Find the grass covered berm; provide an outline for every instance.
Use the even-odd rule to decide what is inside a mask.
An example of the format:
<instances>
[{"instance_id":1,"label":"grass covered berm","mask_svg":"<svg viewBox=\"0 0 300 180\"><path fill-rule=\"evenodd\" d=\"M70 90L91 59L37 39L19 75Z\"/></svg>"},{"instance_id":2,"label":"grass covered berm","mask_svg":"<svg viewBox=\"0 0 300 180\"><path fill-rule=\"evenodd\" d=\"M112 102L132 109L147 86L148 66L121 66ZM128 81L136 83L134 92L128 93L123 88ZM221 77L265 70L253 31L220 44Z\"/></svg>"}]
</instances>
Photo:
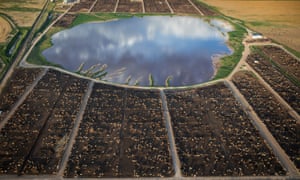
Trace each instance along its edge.
<instances>
[{"instance_id":1,"label":"grass covered berm","mask_svg":"<svg viewBox=\"0 0 300 180\"><path fill-rule=\"evenodd\" d=\"M233 20L229 20L234 28L233 32L229 32L229 39L228 44L234 52L229 56L223 57L220 61L220 67L214 79L218 79L223 78L229 75L235 67L242 57L242 53L244 49L244 45L242 44L246 31L241 24L235 24ZM54 64L47 61L45 57L43 57L42 52L46 49L52 46L51 38L53 34L63 30L65 28L59 27L52 27L41 40L37 44L32 51L27 60L30 63L40 65L50 65L59 66ZM128 13L96 13L94 14L78 14L72 23L67 27L70 28L85 23L90 22L103 21L107 21L115 19L119 19L130 18L134 16L140 17L145 15L143 14L135 14L135 15ZM216 17L225 20L223 21L229 21L223 17Z\"/></svg>"},{"instance_id":2,"label":"grass covered berm","mask_svg":"<svg viewBox=\"0 0 300 180\"><path fill-rule=\"evenodd\" d=\"M221 65L217 72L216 76L212 79L214 80L224 78L230 74L233 70L237 64L240 60L242 56L242 54L244 50L243 40L247 32L241 25L237 24L232 24L234 27L234 31L229 32L229 38L228 45L232 48L233 52L230 56L226 56L222 58L221 57L220 64Z\"/></svg>"},{"instance_id":3,"label":"grass covered berm","mask_svg":"<svg viewBox=\"0 0 300 180\"><path fill-rule=\"evenodd\" d=\"M61 31L62 29L63 28L54 27L56 28L51 28L41 39L35 46L32 50L30 54L27 59L27 62L34 64L41 65L51 65L58 66L54 64L47 61L45 57L42 54L43 51L48 48L52 46L51 37L51 36L57 32Z\"/></svg>"},{"instance_id":4,"label":"grass covered berm","mask_svg":"<svg viewBox=\"0 0 300 180\"><path fill-rule=\"evenodd\" d=\"M134 16L132 14L124 13L97 13L95 14L79 14L73 22L71 26L72 27L85 23L89 22L98 21L105 21L114 19L129 18Z\"/></svg>"},{"instance_id":5,"label":"grass covered berm","mask_svg":"<svg viewBox=\"0 0 300 180\"><path fill-rule=\"evenodd\" d=\"M48 62L44 56L42 54L43 51L48 48L52 46L51 37L54 34L62 30L62 28L60 28L54 27L56 28L51 28L41 39L35 46L32 50L30 54L27 59L27 62L34 64L41 65L52 65L56 66L55 64Z\"/></svg>"},{"instance_id":6,"label":"grass covered berm","mask_svg":"<svg viewBox=\"0 0 300 180\"><path fill-rule=\"evenodd\" d=\"M135 17L154 16L160 16L158 15L165 16L170 16L173 14L164 13L160 14L158 13L154 14L148 13L150 14L144 13L131 14L129 13L96 13L94 14L79 14L73 22L71 26L72 27L85 23L89 22L98 21L106 21L116 19L121 19Z\"/></svg>"}]
</instances>

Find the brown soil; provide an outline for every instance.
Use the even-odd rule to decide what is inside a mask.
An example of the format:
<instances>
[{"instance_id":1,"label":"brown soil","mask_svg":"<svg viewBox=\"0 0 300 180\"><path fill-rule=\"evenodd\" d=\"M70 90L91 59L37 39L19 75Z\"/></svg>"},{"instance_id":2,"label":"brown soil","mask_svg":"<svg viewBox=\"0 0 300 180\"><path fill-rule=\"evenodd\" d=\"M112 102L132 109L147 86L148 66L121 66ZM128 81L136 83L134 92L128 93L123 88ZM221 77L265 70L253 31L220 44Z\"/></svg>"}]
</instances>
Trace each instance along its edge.
<instances>
[{"instance_id":1,"label":"brown soil","mask_svg":"<svg viewBox=\"0 0 300 180\"><path fill-rule=\"evenodd\" d=\"M71 12L88 12L88 11L91 7L93 4L95 0L80 0L80 3L78 3L74 4L70 11Z\"/></svg>"},{"instance_id":2,"label":"brown soil","mask_svg":"<svg viewBox=\"0 0 300 180\"><path fill-rule=\"evenodd\" d=\"M151 12L157 13L155 12L160 13L170 13L170 10L168 6L167 5L165 0L144 0L145 10L147 12L153 13Z\"/></svg>"},{"instance_id":3,"label":"brown soil","mask_svg":"<svg viewBox=\"0 0 300 180\"><path fill-rule=\"evenodd\" d=\"M251 73L247 72L240 72L235 74L233 78L234 83L245 97L262 121L265 123L272 134L277 140L281 146L291 158L294 162L297 167L300 168L300 161L298 158L300 155L299 149L300 145L299 136L300 138L300 124L297 124L297 120L290 116L287 109L283 108L273 95L259 83L255 77Z\"/></svg>"},{"instance_id":4,"label":"brown soil","mask_svg":"<svg viewBox=\"0 0 300 180\"><path fill-rule=\"evenodd\" d=\"M204 15L213 16L218 14L218 13L199 3L199 0L192 0L192 1L197 7Z\"/></svg>"},{"instance_id":5,"label":"brown soil","mask_svg":"<svg viewBox=\"0 0 300 180\"><path fill-rule=\"evenodd\" d=\"M283 70L291 76L296 79L300 82L300 61L282 49L278 47L272 46L264 46L260 47L265 54L272 59L273 63L274 62Z\"/></svg>"},{"instance_id":6,"label":"brown soil","mask_svg":"<svg viewBox=\"0 0 300 180\"><path fill-rule=\"evenodd\" d=\"M291 82L288 78L281 74L277 67L273 65L272 64L267 57L263 56L257 53L253 53L248 56L247 60L246 60L249 65L269 84L285 101L289 103L292 108L297 112L300 113L300 87Z\"/></svg>"},{"instance_id":7,"label":"brown soil","mask_svg":"<svg viewBox=\"0 0 300 180\"><path fill-rule=\"evenodd\" d=\"M136 90L119 88L100 84L95 84L93 92L89 100L79 131L72 153L65 172L65 177L151 177L172 176L173 172L170 154L162 112L159 91Z\"/></svg>"},{"instance_id":8,"label":"brown soil","mask_svg":"<svg viewBox=\"0 0 300 180\"><path fill-rule=\"evenodd\" d=\"M118 9L117 7L117 12L142 12L142 3L139 1L123 0L119 0Z\"/></svg>"},{"instance_id":9,"label":"brown soil","mask_svg":"<svg viewBox=\"0 0 300 180\"><path fill-rule=\"evenodd\" d=\"M56 26L61 27L65 27L65 28L69 27L77 16L73 14L67 14L65 15L53 26L58 27Z\"/></svg>"},{"instance_id":10,"label":"brown soil","mask_svg":"<svg viewBox=\"0 0 300 180\"><path fill-rule=\"evenodd\" d=\"M115 7L117 2L117 0L98 0L93 9L92 8L92 12L114 12Z\"/></svg>"},{"instance_id":11,"label":"brown soil","mask_svg":"<svg viewBox=\"0 0 300 180\"><path fill-rule=\"evenodd\" d=\"M196 88L192 90L172 91L166 91L167 100L174 130L175 138L181 165L182 172L184 176L218 176L265 175L286 174L263 140L259 135L257 131L252 125L249 118L243 111L227 87L223 84L219 84L203 88Z\"/></svg>"},{"instance_id":12,"label":"brown soil","mask_svg":"<svg viewBox=\"0 0 300 180\"><path fill-rule=\"evenodd\" d=\"M194 14L199 14L199 13L192 5L188 0L168 0L169 3L171 7L175 13Z\"/></svg>"},{"instance_id":13,"label":"brown soil","mask_svg":"<svg viewBox=\"0 0 300 180\"><path fill-rule=\"evenodd\" d=\"M41 70L42 69L29 69L19 68L21 69L17 69L11 78L11 80L6 86L3 90L0 95L2 101L0 101L0 109L4 112L9 111L18 99L25 91L27 87L28 86L32 83L37 76Z\"/></svg>"},{"instance_id":14,"label":"brown soil","mask_svg":"<svg viewBox=\"0 0 300 180\"><path fill-rule=\"evenodd\" d=\"M0 134L1 144L0 150L2 155L0 168L1 174L53 174L57 172L57 168L62 157L65 146L65 142L67 141L75 119L79 106L81 102L81 98L85 91L87 84L86 80L75 78L70 78L70 76L59 72L50 70L41 80L17 110L13 116L2 129ZM16 96L20 91L6 91ZM18 72L17 77L19 73L26 75L27 70ZM32 81L32 75L27 75L28 79ZM20 88L24 90L24 85ZM14 84L13 87L19 87Z\"/></svg>"}]
</instances>

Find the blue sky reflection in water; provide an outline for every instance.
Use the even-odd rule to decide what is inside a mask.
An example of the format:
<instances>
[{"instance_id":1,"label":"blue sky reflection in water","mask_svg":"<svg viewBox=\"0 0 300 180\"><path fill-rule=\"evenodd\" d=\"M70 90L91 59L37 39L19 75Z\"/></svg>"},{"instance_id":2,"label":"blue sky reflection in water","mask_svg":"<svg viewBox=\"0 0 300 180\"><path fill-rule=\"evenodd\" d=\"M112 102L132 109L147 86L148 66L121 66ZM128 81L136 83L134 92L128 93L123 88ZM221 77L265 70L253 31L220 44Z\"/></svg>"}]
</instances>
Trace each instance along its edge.
<instances>
[{"instance_id":1,"label":"blue sky reflection in water","mask_svg":"<svg viewBox=\"0 0 300 180\"><path fill-rule=\"evenodd\" d=\"M105 80L116 83L125 83L129 78L131 86L139 81L139 85L145 86L149 86L149 73L153 76L155 85L164 86L168 76L172 77L170 82L171 86L179 86L197 84L207 81L213 76L214 72L212 56L219 54L229 54L230 51L226 44L227 38L227 32L231 30L231 26L226 22L215 19L206 20L196 17L188 17L148 16L150 17L124 19L108 22L86 23L57 33L53 35L52 40L53 46L42 52L48 61L59 64L66 69L72 71L76 71L82 62L85 70L96 64L107 65Z\"/></svg>"}]
</instances>

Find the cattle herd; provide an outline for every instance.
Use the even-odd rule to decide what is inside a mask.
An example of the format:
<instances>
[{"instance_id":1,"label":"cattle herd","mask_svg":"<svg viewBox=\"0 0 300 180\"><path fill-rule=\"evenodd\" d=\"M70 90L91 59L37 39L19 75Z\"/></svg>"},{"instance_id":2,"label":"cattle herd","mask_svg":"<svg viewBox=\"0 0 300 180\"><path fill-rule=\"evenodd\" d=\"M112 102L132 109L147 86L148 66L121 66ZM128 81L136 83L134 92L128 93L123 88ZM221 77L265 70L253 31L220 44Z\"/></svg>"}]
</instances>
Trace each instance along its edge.
<instances>
[{"instance_id":1,"label":"cattle herd","mask_svg":"<svg viewBox=\"0 0 300 180\"><path fill-rule=\"evenodd\" d=\"M108 178L155 177L173 177L178 173L174 165L174 159L178 154L180 173L183 177L208 176L288 176L288 171L253 124L250 116L231 90L223 80L210 85L179 88L166 88L158 87L146 88L112 84L85 78L53 68L26 68L18 67L0 94L0 177L8 175L51 175L69 178L78 177ZM278 99L258 79L253 72L244 70L235 73L231 80L298 169L300 168L300 123ZM298 59L277 46L256 46L246 61L255 72L264 79L293 110L300 114L300 63ZM195 0L142 0L138 1L124 0L82 0L72 6L71 11L58 21L55 26L68 27L76 17L76 12L93 12L170 13L215 15L215 13ZM174 139L177 152L172 152L171 135ZM167 124L167 117L171 122L170 128Z\"/></svg>"}]
</instances>

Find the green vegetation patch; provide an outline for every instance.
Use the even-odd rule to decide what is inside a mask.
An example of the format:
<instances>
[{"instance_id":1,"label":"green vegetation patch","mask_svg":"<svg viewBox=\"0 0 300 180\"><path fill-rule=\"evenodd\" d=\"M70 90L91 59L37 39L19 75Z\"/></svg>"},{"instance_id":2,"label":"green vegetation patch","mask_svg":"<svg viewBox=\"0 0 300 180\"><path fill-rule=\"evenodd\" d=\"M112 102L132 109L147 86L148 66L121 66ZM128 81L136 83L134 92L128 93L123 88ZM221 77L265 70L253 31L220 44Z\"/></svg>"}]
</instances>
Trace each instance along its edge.
<instances>
[{"instance_id":1,"label":"green vegetation patch","mask_svg":"<svg viewBox=\"0 0 300 180\"><path fill-rule=\"evenodd\" d=\"M42 54L43 51L48 48L52 46L51 38L53 34L54 34L64 29L56 27L55 28L53 27L46 33L36 45L31 52L27 59L27 62L34 64L41 65L45 65L58 66L60 66L53 63L48 62L44 56Z\"/></svg>"},{"instance_id":2,"label":"green vegetation patch","mask_svg":"<svg viewBox=\"0 0 300 180\"><path fill-rule=\"evenodd\" d=\"M76 26L77 25L89 22L100 21L105 21L114 19L129 18L134 16L132 14L124 13L97 13L95 14L80 14L76 17L71 26L72 27Z\"/></svg>"},{"instance_id":3,"label":"green vegetation patch","mask_svg":"<svg viewBox=\"0 0 300 180\"><path fill-rule=\"evenodd\" d=\"M93 14L80 14L76 17L71 26L72 27L77 26L77 25L89 22L102 21L106 21L116 19L121 19L135 17L154 16L169 16L173 15L169 13L155 14L151 13L147 14L143 13L132 14L128 13L95 13Z\"/></svg>"},{"instance_id":4,"label":"green vegetation patch","mask_svg":"<svg viewBox=\"0 0 300 180\"><path fill-rule=\"evenodd\" d=\"M29 30L28 28L20 28L19 30L8 44L6 47L5 54L8 57L12 57L17 51L18 53L18 51L23 39L25 38Z\"/></svg>"},{"instance_id":5,"label":"green vegetation patch","mask_svg":"<svg viewBox=\"0 0 300 180\"><path fill-rule=\"evenodd\" d=\"M4 74L9 67L12 63L12 62L16 57L18 51L19 51L22 44L28 33L29 29L27 28L18 28L20 29L15 29L13 30L15 34L8 43L5 44L0 46L0 57L2 61L1 65L0 66L0 80Z\"/></svg>"},{"instance_id":6,"label":"green vegetation patch","mask_svg":"<svg viewBox=\"0 0 300 180\"><path fill-rule=\"evenodd\" d=\"M53 11L54 7L55 9L55 4L53 3L49 3L45 11L41 16L41 20L38 23L35 30L36 30L34 36L35 38L37 34L42 32L49 26L53 19L55 19L55 15L56 15Z\"/></svg>"},{"instance_id":7,"label":"green vegetation patch","mask_svg":"<svg viewBox=\"0 0 300 180\"><path fill-rule=\"evenodd\" d=\"M235 67L240 60L242 56L242 54L244 50L243 40L247 31L241 26L237 24L232 25L234 26L235 30L228 33L229 35L229 40L228 45L232 48L233 52L230 56L226 56L222 58L221 58L220 62L221 66L218 70L216 75L213 80L220 79L225 77L229 75Z\"/></svg>"}]
</instances>

